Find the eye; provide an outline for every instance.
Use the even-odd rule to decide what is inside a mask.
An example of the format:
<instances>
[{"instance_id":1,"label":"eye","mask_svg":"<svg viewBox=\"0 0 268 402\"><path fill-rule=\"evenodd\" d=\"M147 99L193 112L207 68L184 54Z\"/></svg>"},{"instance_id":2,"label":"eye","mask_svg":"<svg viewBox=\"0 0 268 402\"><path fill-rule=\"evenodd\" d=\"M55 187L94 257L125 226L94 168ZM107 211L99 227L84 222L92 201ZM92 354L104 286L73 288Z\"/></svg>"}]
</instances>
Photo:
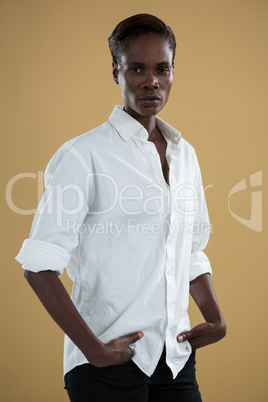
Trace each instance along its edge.
<instances>
[{"instance_id":1,"label":"eye","mask_svg":"<svg viewBox=\"0 0 268 402\"><path fill-rule=\"evenodd\" d=\"M140 67L132 67L128 70L131 72L136 73L141 73L142 71Z\"/></svg>"},{"instance_id":2,"label":"eye","mask_svg":"<svg viewBox=\"0 0 268 402\"><path fill-rule=\"evenodd\" d=\"M159 69L158 67L158 72L161 74L166 74L170 72L170 68L168 67L160 67Z\"/></svg>"}]
</instances>

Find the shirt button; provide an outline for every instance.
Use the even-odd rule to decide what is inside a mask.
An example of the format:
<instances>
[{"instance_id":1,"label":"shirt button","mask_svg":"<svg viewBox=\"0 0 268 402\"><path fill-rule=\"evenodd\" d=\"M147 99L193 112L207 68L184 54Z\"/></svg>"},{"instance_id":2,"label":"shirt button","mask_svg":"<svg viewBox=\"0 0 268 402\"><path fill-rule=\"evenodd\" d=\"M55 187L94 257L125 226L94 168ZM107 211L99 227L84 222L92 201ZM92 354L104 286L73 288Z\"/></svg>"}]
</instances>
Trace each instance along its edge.
<instances>
[{"instance_id":1,"label":"shirt button","mask_svg":"<svg viewBox=\"0 0 268 402\"><path fill-rule=\"evenodd\" d=\"M154 151L153 149L150 153L152 154L150 155L155 155L156 153L155 149Z\"/></svg>"},{"instance_id":2,"label":"shirt button","mask_svg":"<svg viewBox=\"0 0 268 402\"><path fill-rule=\"evenodd\" d=\"M174 238L171 234L168 238L168 243L171 244L173 243L174 239Z\"/></svg>"},{"instance_id":3,"label":"shirt button","mask_svg":"<svg viewBox=\"0 0 268 402\"><path fill-rule=\"evenodd\" d=\"M164 185L165 183L165 182L162 178L160 181L160 184Z\"/></svg>"}]
</instances>

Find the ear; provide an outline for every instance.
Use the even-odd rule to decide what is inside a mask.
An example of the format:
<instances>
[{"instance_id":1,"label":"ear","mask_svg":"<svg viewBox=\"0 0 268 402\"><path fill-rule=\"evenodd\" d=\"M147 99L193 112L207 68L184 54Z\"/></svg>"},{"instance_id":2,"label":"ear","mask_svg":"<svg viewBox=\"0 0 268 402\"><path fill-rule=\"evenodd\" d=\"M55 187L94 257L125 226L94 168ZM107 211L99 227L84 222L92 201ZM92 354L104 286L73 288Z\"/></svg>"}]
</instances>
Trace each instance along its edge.
<instances>
[{"instance_id":1,"label":"ear","mask_svg":"<svg viewBox=\"0 0 268 402\"><path fill-rule=\"evenodd\" d=\"M118 81L118 64L113 61L112 64L112 68L113 78L116 84L120 83Z\"/></svg>"}]
</instances>

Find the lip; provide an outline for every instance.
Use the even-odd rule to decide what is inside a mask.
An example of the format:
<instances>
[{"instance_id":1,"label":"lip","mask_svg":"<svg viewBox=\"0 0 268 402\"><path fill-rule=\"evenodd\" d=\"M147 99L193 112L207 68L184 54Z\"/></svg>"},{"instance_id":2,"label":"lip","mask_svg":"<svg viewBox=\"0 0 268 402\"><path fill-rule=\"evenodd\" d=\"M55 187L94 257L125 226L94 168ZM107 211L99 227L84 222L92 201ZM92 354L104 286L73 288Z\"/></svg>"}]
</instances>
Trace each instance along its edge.
<instances>
[{"instance_id":1,"label":"lip","mask_svg":"<svg viewBox=\"0 0 268 402\"><path fill-rule=\"evenodd\" d=\"M147 96L140 97L139 100L141 103L147 106L153 106L157 105L161 101L161 97L156 95L152 95L152 96L147 95Z\"/></svg>"}]
</instances>

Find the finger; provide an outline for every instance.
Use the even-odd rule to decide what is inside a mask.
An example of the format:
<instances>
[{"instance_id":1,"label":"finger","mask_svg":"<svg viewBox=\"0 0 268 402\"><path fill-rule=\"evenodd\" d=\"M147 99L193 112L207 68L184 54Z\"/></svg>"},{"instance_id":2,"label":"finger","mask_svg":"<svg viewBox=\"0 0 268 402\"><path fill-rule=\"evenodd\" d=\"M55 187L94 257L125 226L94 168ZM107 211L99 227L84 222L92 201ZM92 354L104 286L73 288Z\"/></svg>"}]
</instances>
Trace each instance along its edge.
<instances>
[{"instance_id":1,"label":"finger","mask_svg":"<svg viewBox=\"0 0 268 402\"><path fill-rule=\"evenodd\" d=\"M130 349L130 359L134 356L135 352L134 353L134 349L129 346L128 345L128 349Z\"/></svg>"},{"instance_id":2,"label":"finger","mask_svg":"<svg viewBox=\"0 0 268 402\"><path fill-rule=\"evenodd\" d=\"M124 359L118 363L117 364L117 365L121 365L124 364L130 360L131 360L135 353L134 354L134 350L133 350L129 347L128 346L129 352L128 350L127 355L124 355Z\"/></svg>"},{"instance_id":3,"label":"finger","mask_svg":"<svg viewBox=\"0 0 268 402\"><path fill-rule=\"evenodd\" d=\"M180 336L179 334L177 338L178 342L183 342L189 340L191 337L191 332L189 331L190 332L181 333Z\"/></svg>"},{"instance_id":4,"label":"finger","mask_svg":"<svg viewBox=\"0 0 268 402\"><path fill-rule=\"evenodd\" d=\"M122 365L131 360L134 355L134 350L131 349L131 347L126 347L128 348L124 348L124 350L119 352L117 350L117 354L116 359L112 365Z\"/></svg>"},{"instance_id":5,"label":"finger","mask_svg":"<svg viewBox=\"0 0 268 402\"><path fill-rule=\"evenodd\" d=\"M130 334L123 337L123 338L127 343L128 345L136 342L144 336L145 335L141 332L135 332L137 333Z\"/></svg>"}]
</instances>

